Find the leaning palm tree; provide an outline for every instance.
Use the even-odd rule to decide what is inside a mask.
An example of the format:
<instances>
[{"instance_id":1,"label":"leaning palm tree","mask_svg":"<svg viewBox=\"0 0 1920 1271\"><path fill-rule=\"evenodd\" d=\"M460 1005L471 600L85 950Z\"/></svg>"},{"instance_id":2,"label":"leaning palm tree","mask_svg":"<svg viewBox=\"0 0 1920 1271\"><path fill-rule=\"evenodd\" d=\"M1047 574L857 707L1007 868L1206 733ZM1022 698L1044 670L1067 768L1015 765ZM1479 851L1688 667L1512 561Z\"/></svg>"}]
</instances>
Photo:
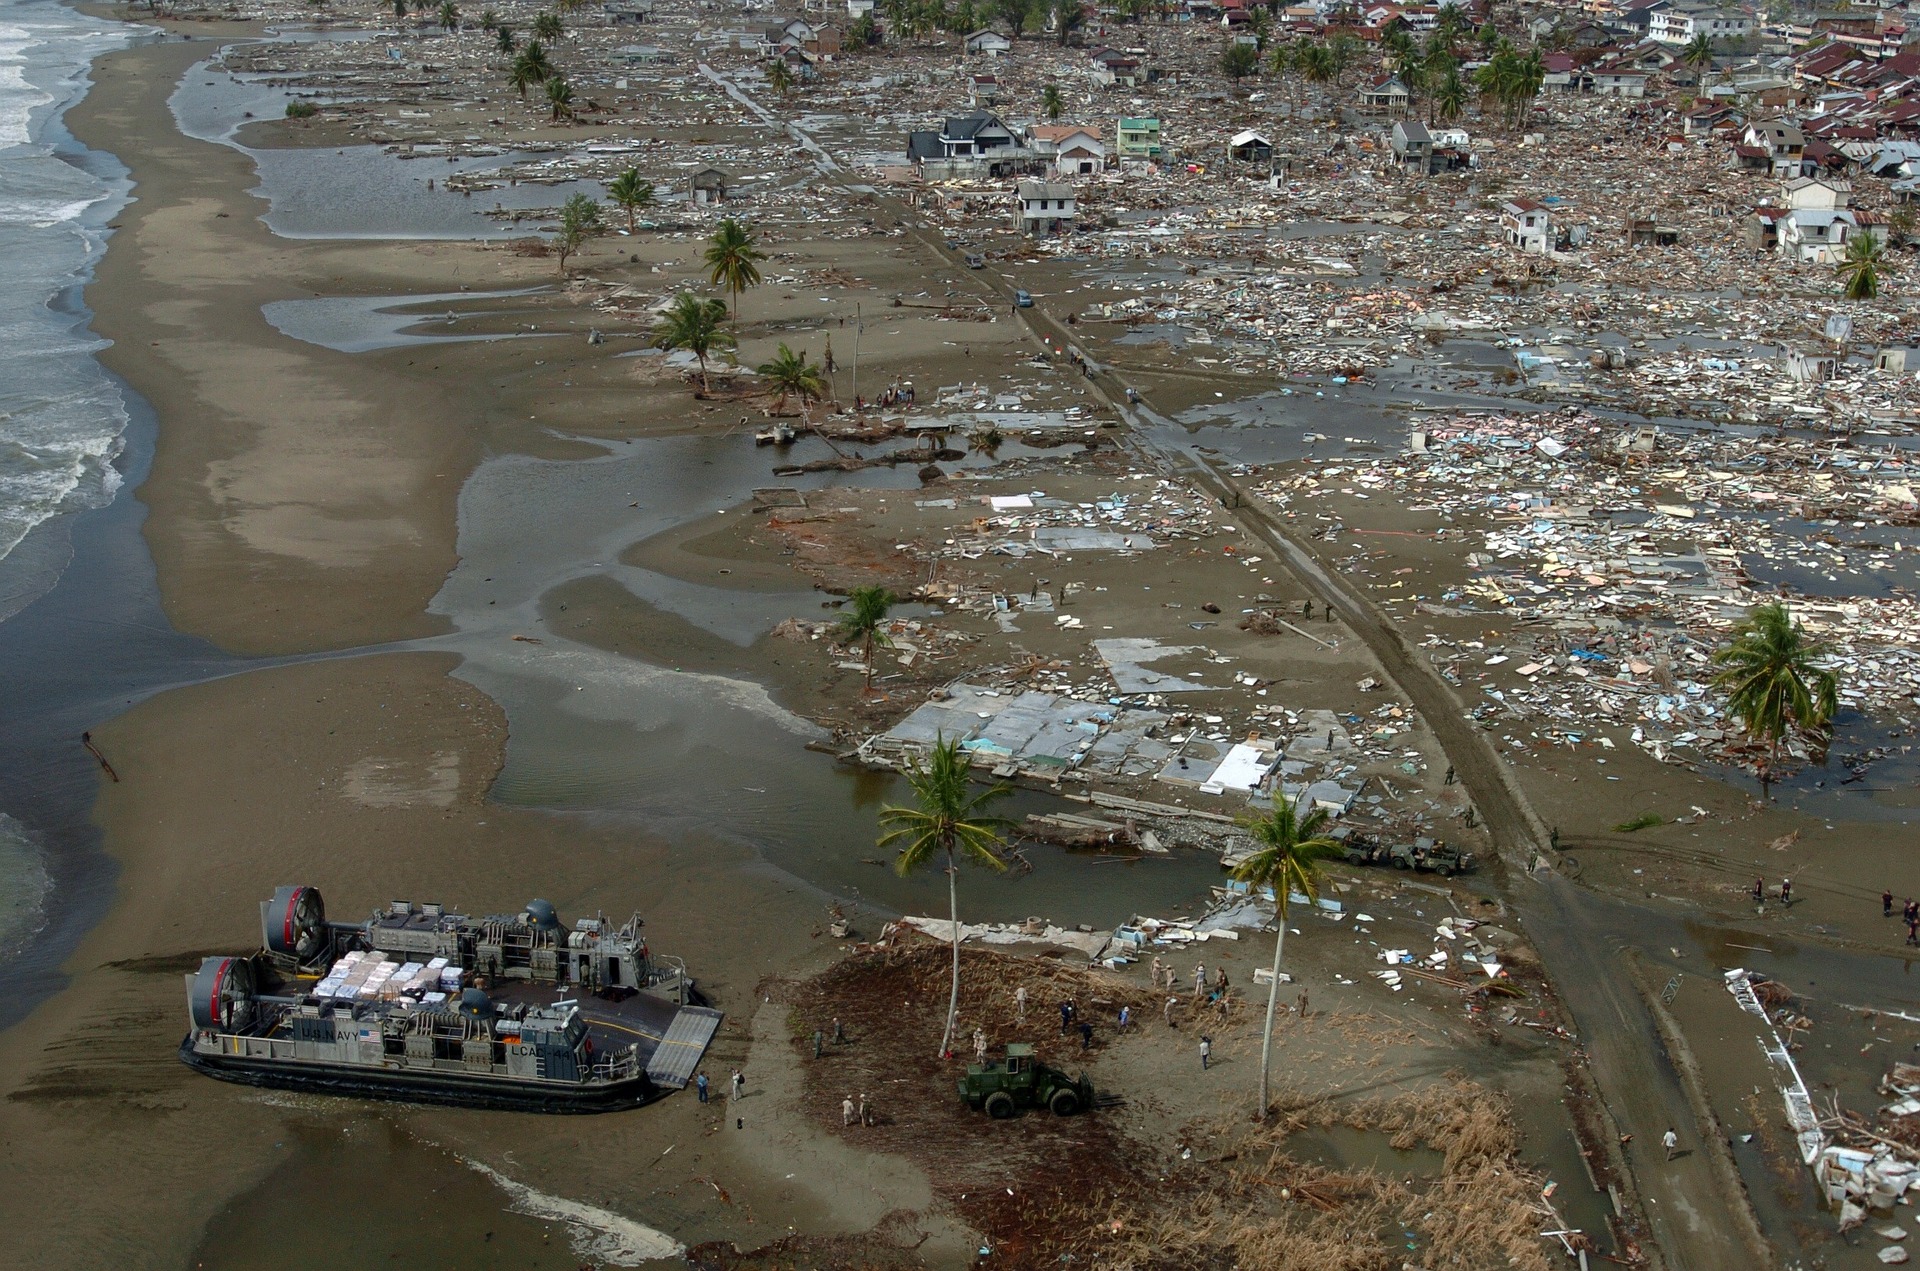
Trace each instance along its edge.
<instances>
[{"instance_id":1,"label":"leaning palm tree","mask_svg":"<svg viewBox=\"0 0 1920 1271\"><path fill-rule=\"evenodd\" d=\"M855 587L848 595L852 606L841 619L838 628L842 643L849 644L858 641L862 644L866 689L871 690L873 667L873 652L876 645L891 643L884 629L889 612L897 598L882 586Z\"/></svg>"},{"instance_id":2,"label":"leaning palm tree","mask_svg":"<svg viewBox=\"0 0 1920 1271\"><path fill-rule=\"evenodd\" d=\"M716 349L733 343L733 337L723 328L728 314L726 303L716 298L703 299L690 292L681 292L657 319L653 331L654 346L668 351L684 349L695 356L700 369L703 392L711 392L707 372L707 358Z\"/></svg>"},{"instance_id":3,"label":"leaning palm tree","mask_svg":"<svg viewBox=\"0 0 1920 1271\"><path fill-rule=\"evenodd\" d=\"M748 231L731 217L720 222L702 258L710 270L709 279L714 285L726 287L732 298L732 320L736 328L739 296L747 288L758 285L761 279L757 263L765 258L754 244Z\"/></svg>"},{"instance_id":4,"label":"leaning palm tree","mask_svg":"<svg viewBox=\"0 0 1920 1271\"><path fill-rule=\"evenodd\" d=\"M1058 85L1049 83L1044 87L1042 95L1042 108L1050 122L1057 121L1066 108Z\"/></svg>"},{"instance_id":5,"label":"leaning palm tree","mask_svg":"<svg viewBox=\"0 0 1920 1271\"><path fill-rule=\"evenodd\" d=\"M1850 300L1865 300L1878 298L1880 273L1885 263L1884 246L1879 237L1871 232L1863 231L1855 234L1846 241L1842 257L1835 265L1844 282L1843 296Z\"/></svg>"},{"instance_id":6,"label":"leaning palm tree","mask_svg":"<svg viewBox=\"0 0 1920 1271\"><path fill-rule=\"evenodd\" d=\"M1319 862L1342 854L1339 844L1321 832L1329 816L1324 809L1315 808L1302 818L1297 815L1298 803L1289 803L1283 794L1276 793L1270 814L1243 822L1256 843L1256 851L1232 871L1232 878L1249 884L1254 892L1271 885L1275 893L1277 922L1274 959L1263 1033L1259 1093L1259 1116L1264 1119L1268 1113L1271 1045L1290 895L1297 893L1316 903L1323 877Z\"/></svg>"},{"instance_id":7,"label":"leaning palm tree","mask_svg":"<svg viewBox=\"0 0 1920 1271\"><path fill-rule=\"evenodd\" d=\"M808 363L805 350L795 353L783 342L772 360L756 368L756 373L769 381L770 386L777 394L775 412L783 408L790 396L800 397L804 417L809 401L821 399L825 395L826 387L820 366Z\"/></svg>"},{"instance_id":8,"label":"leaning palm tree","mask_svg":"<svg viewBox=\"0 0 1920 1271\"><path fill-rule=\"evenodd\" d=\"M534 84L544 82L545 72L523 51L512 63L508 75L510 85L515 88L521 100L525 100L528 88ZM537 49L537 44L529 47Z\"/></svg>"},{"instance_id":9,"label":"leaning palm tree","mask_svg":"<svg viewBox=\"0 0 1920 1271\"><path fill-rule=\"evenodd\" d=\"M1007 823L1001 818L982 815L986 805L1012 792L1004 783L972 792L968 764L957 743L938 738L924 765L910 762L906 773L917 807L885 806L880 813L881 826L888 827L878 840L879 847L898 846L895 871L903 877L944 855L949 884L952 967L950 999L939 1055L949 1055L958 1011L960 930L957 908L957 868L961 857L1000 873L1007 866L997 850L1004 842L1001 831Z\"/></svg>"},{"instance_id":10,"label":"leaning palm tree","mask_svg":"<svg viewBox=\"0 0 1920 1271\"><path fill-rule=\"evenodd\" d=\"M1805 733L1822 743L1831 735L1832 720L1837 711L1837 680L1833 673L1817 665L1827 652L1824 646L1807 638L1803 627L1792 619L1784 605L1777 602L1755 607L1733 631L1731 642L1712 656L1718 668L1712 681L1728 693L1728 709L1750 736L1766 744L1767 753L1759 768L1764 795L1768 790L1780 743L1795 731Z\"/></svg>"},{"instance_id":11,"label":"leaning palm tree","mask_svg":"<svg viewBox=\"0 0 1920 1271\"><path fill-rule=\"evenodd\" d=\"M550 105L550 120L556 123L564 118L570 120L574 117L572 105L574 94L571 86L562 75L555 73L548 77L545 84L545 92Z\"/></svg>"},{"instance_id":12,"label":"leaning palm tree","mask_svg":"<svg viewBox=\"0 0 1920 1271\"><path fill-rule=\"evenodd\" d=\"M642 179L636 168L630 168L608 183L607 188L609 199L626 213L629 234L635 231L635 215L638 210L653 206L656 201L656 192L653 184Z\"/></svg>"}]
</instances>

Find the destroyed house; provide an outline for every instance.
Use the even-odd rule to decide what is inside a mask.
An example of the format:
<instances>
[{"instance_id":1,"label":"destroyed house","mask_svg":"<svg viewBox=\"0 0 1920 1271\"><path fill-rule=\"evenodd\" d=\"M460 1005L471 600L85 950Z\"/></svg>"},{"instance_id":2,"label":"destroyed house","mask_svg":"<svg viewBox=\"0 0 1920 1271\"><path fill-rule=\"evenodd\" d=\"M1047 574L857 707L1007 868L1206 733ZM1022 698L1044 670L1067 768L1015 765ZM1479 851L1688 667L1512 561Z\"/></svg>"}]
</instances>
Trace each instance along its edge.
<instances>
[{"instance_id":1,"label":"destroyed house","mask_svg":"<svg viewBox=\"0 0 1920 1271\"><path fill-rule=\"evenodd\" d=\"M709 167L694 173L689 179L690 196L695 204L719 203L726 200L732 179L720 169Z\"/></svg>"},{"instance_id":2,"label":"destroyed house","mask_svg":"<svg viewBox=\"0 0 1920 1271\"><path fill-rule=\"evenodd\" d=\"M1626 239L1629 247L1663 247L1676 245L1680 235L1677 229L1661 225L1656 215L1637 215L1630 213L1625 216Z\"/></svg>"},{"instance_id":3,"label":"destroyed house","mask_svg":"<svg viewBox=\"0 0 1920 1271\"><path fill-rule=\"evenodd\" d=\"M652 20L654 12L654 0L608 0L603 5L603 13L611 25L641 24Z\"/></svg>"}]
</instances>

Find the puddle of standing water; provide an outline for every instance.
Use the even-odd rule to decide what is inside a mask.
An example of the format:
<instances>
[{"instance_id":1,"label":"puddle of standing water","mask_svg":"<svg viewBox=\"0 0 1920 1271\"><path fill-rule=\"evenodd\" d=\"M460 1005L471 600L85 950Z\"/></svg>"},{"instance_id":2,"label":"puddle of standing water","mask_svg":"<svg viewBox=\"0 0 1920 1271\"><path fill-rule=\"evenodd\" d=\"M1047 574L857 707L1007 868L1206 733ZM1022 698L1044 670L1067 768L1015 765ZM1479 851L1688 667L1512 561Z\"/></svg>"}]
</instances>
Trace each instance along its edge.
<instances>
[{"instance_id":1,"label":"puddle of standing water","mask_svg":"<svg viewBox=\"0 0 1920 1271\"><path fill-rule=\"evenodd\" d=\"M1409 1180L1438 1177L1443 1172L1445 1159L1442 1153L1425 1146L1403 1149L1393 1148L1390 1135L1382 1131L1362 1130L1337 1125L1302 1129L1287 1137L1286 1146L1293 1155L1303 1161L1340 1169L1367 1169Z\"/></svg>"},{"instance_id":2,"label":"puddle of standing water","mask_svg":"<svg viewBox=\"0 0 1920 1271\"><path fill-rule=\"evenodd\" d=\"M455 292L414 295L364 296L324 296L271 302L261 307L264 318L283 335L341 352L358 353L396 347L551 336L562 332L460 333L445 331L454 318L494 316L487 310L462 309L457 314L452 305L531 295L548 289L539 287L494 292ZM418 312L422 306L446 306L442 312ZM426 329L430 323L439 324L440 330Z\"/></svg>"}]
</instances>

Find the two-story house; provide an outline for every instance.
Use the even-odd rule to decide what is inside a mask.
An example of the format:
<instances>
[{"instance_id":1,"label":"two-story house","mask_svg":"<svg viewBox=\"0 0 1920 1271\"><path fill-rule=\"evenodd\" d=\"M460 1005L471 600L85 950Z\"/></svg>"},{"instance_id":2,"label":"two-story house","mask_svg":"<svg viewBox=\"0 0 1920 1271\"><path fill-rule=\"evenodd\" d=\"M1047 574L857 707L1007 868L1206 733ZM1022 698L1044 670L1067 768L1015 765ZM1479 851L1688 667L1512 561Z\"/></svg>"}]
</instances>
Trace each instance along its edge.
<instances>
[{"instance_id":1,"label":"two-story house","mask_svg":"<svg viewBox=\"0 0 1920 1271\"><path fill-rule=\"evenodd\" d=\"M1077 212L1075 188L1071 184L1027 179L1017 182L1015 193L1015 226L1022 232L1033 236L1072 228Z\"/></svg>"}]
</instances>

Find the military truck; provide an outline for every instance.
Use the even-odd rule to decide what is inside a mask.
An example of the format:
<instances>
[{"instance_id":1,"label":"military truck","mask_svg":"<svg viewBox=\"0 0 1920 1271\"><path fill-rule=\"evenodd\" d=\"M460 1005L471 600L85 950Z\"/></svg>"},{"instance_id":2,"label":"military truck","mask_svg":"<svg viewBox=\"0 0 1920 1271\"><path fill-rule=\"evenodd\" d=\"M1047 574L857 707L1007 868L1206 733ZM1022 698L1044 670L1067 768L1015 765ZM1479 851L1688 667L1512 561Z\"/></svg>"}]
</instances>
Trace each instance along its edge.
<instances>
[{"instance_id":1,"label":"military truck","mask_svg":"<svg viewBox=\"0 0 1920 1271\"><path fill-rule=\"evenodd\" d=\"M1410 844L1402 843L1386 844L1356 833L1344 842L1344 855L1347 863L1355 865L1390 865L1397 868L1439 873L1443 876L1469 872L1476 866L1473 855L1440 841L1425 837L1417 838Z\"/></svg>"},{"instance_id":2,"label":"military truck","mask_svg":"<svg viewBox=\"0 0 1920 1271\"><path fill-rule=\"evenodd\" d=\"M966 1075L958 1080L959 1094L972 1109L985 1111L994 1119L1007 1119L1023 1108L1046 1108L1059 1116L1070 1116L1094 1105L1094 1089L1084 1072L1075 1080L1059 1070L1037 1061L1031 1044L1009 1042L1005 1060L969 1065Z\"/></svg>"}]
</instances>

